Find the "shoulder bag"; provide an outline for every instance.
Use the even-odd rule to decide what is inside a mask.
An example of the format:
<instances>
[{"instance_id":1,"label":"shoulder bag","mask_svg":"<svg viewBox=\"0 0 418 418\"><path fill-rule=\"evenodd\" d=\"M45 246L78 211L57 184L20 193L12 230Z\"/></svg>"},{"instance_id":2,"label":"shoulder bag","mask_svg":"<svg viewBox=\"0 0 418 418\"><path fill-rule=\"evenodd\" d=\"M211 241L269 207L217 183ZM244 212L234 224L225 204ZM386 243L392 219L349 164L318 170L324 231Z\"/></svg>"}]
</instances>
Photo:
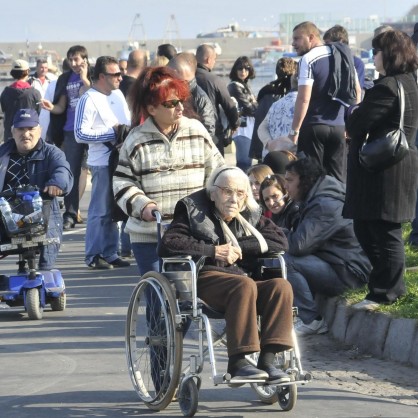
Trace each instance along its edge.
<instances>
[{"instance_id":1,"label":"shoulder bag","mask_svg":"<svg viewBox=\"0 0 418 418\"><path fill-rule=\"evenodd\" d=\"M404 120L405 98L403 86L397 79L398 93L400 109L400 119L399 128L390 132L379 138L372 138L369 136L364 142L359 152L359 160L362 167L371 172L377 172L388 168L396 164L400 161L407 155L409 148L405 133L404 132Z\"/></svg>"}]
</instances>

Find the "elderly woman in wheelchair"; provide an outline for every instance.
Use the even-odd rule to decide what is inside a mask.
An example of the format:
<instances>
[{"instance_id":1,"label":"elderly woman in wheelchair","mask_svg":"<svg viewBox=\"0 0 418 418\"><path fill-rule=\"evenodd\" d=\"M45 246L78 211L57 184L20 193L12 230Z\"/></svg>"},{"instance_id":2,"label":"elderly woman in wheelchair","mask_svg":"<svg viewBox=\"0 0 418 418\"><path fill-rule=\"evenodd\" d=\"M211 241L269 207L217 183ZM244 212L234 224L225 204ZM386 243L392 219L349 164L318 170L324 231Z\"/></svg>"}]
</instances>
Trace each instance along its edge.
<instances>
[{"instance_id":1,"label":"elderly woman in wheelchair","mask_svg":"<svg viewBox=\"0 0 418 418\"><path fill-rule=\"evenodd\" d=\"M187 254L195 258L206 256L204 264L198 273L197 296L215 310L224 313L226 325L228 360L228 372L232 377L230 382L246 380L264 380L267 384L277 384L291 381L289 375L274 366L274 359L276 354L293 347L292 332L292 308L293 296L290 284L283 278L264 279L256 273L257 259L269 253L277 253L287 249L287 242L283 232L268 219L262 216L258 205L252 195L248 177L238 167L226 167L216 168L208 180L206 189L194 193L180 200L176 206L173 222L163 236L159 251L160 256L169 257ZM248 363L245 355L260 351L256 367ZM261 329L259 330L257 316L261 314Z\"/></svg>"}]
</instances>

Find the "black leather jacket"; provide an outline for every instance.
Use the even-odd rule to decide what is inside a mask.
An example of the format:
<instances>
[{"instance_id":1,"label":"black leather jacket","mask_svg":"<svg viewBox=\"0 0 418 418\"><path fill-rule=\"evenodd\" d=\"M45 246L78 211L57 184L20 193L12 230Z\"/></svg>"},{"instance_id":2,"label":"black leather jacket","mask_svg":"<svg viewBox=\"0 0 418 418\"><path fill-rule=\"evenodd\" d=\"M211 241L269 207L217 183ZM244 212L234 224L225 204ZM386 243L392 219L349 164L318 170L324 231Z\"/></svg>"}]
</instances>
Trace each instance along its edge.
<instances>
[{"instance_id":1,"label":"black leather jacket","mask_svg":"<svg viewBox=\"0 0 418 418\"><path fill-rule=\"evenodd\" d=\"M195 258L207 256L203 270L214 270L228 272L236 274L251 274L257 263L257 258L262 255L259 242L253 235L245 236L240 224L234 219L227 225L237 238L242 251L242 259L235 264L227 266L219 266L215 259L215 246L225 244L226 242L219 219L216 215L214 204L209 198L205 189L194 193L180 200L176 205L173 222L163 236L159 249L159 255L163 257L188 254ZM261 215L261 211L251 212L245 210L240 214L262 234L266 241L270 252L279 252L287 249L287 243L284 233L270 220Z\"/></svg>"},{"instance_id":2,"label":"black leather jacket","mask_svg":"<svg viewBox=\"0 0 418 418\"><path fill-rule=\"evenodd\" d=\"M194 110L200 117L202 123L208 131L212 138L215 136L215 113L213 105L208 96L205 92L197 83L195 78L189 82L190 91L193 99L193 104Z\"/></svg>"}]
</instances>

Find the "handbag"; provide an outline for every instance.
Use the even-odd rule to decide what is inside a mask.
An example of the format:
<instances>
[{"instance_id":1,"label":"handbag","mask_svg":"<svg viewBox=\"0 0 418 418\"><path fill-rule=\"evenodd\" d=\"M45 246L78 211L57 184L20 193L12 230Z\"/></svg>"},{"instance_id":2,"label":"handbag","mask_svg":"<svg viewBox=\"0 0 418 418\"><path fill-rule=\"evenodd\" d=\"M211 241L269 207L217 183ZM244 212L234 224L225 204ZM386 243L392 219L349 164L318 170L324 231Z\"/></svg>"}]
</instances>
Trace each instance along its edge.
<instances>
[{"instance_id":1,"label":"handbag","mask_svg":"<svg viewBox=\"0 0 418 418\"><path fill-rule=\"evenodd\" d=\"M400 161L407 155L409 148L405 133L404 132L404 119L405 99L403 86L397 79L398 93L400 108L400 119L399 128L390 132L379 138L372 138L368 137L364 142L359 152L359 161L361 166L367 170L373 172L377 172L388 168L396 164Z\"/></svg>"}]
</instances>

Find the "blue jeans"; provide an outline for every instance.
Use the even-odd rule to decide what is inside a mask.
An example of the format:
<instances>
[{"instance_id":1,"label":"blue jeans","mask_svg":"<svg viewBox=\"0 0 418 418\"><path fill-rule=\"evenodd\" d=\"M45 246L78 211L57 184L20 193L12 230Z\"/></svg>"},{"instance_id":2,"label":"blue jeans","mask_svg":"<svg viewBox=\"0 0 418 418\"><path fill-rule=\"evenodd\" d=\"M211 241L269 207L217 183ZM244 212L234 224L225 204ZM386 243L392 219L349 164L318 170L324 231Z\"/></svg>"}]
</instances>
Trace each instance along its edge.
<instances>
[{"instance_id":1,"label":"blue jeans","mask_svg":"<svg viewBox=\"0 0 418 418\"><path fill-rule=\"evenodd\" d=\"M132 250L138 266L139 272L141 276L149 271L159 271L159 259L157 253L157 243L141 243L133 242L131 244Z\"/></svg>"},{"instance_id":2,"label":"blue jeans","mask_svg":"<svg viewBox=\"0 0 418 418\"><path fill-rule=\"evenodd\" d=\"M346 288L330 264L319 258L313 255L301 256L293 256L285 254L285 258L287 269L287 278L292 286L294 295L294 305L298 308L299 316L304 323L310 323L319 315L314 298L314 293L320 293L334 296L343 293Z\"/></svg>"},{"instance_id":3,"label":"blue jeans","mask_svg":"<svg viewBox=\"0 0 418 418\"><path fill-rule=\"evenodd\" d=\"M64 218L71 217L75 222L79 208L79 181L83 159L85 157L85 153L87 146L84 144L77 143L73 131L69 132L64 132L64 140L62 148L70 167L72 174L73 172L74 182L73 187L70 192L64 198L64 203L65 207Z\"/></svg>"},{"instance_id":4,"label":"blue jeans","mask_svg":"<svg viewBox=\"0 0 418 418\"><path fill-rule=\"evenodd\" d=\"M112 204L113 194L111 186L111 180L108 166L90 166L92 177L92 181L91 198L88 211L85 245L85 258L86 264L90 264L95 256L99 255L109 262L115 261L118 257L117 252L119 237L117 225L112 219Z\"/></svg>"},{"instance_id":5,"label":"blue jeans","mask_svg":"<svg viewBox=\"0 0 418 418\"><path fill-rule=\"evenodd\" d=\"M51 206L50 213L48 221L48 229L46 234L47 238L59 238L61 243L62 241L63 223L57 199L55 198L50 202ZM48 270L53 269L59 252L60 244L58 243L54 243L42 247L40 252L39 261L39 270Z\"/></svg>"},{"instance_id":6,"label":"blue jeans","mask_svg":"<svg viewBox=\"0 0 418 418\"><path fill-rule=\"evenodd\" d=\"M236 166L246 172L251 165L253 160L249 156L249 152L251 143L251 139L241 135L239 135L233 138L236 149Z\"/></svg>"},{"instance_id":7,"label":"blue jeans","mask_svg":"<svg viewBox=\"0 0 418 418\"><path fill-rule=\"evenodd\" d=\"M126 222L127 221L120 221L119 224L119 230L120 250L120 254L123 255L130 254L131 252L131 245L129 233L125 232Z\"/></svg>"}]
</instances>

